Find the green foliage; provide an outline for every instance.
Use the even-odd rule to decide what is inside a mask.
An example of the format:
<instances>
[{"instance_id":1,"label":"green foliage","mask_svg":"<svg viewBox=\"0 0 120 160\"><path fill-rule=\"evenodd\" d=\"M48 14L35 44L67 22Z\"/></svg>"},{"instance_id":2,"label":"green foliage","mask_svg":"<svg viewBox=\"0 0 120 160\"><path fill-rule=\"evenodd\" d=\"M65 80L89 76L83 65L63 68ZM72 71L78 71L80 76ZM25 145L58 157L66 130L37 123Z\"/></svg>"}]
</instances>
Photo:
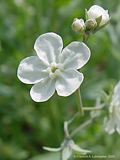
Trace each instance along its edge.
<instances>
[{"instance_id":1,"label":"green foliage","mask_svg":"<svg viewBox=\"0 0 120 160\"><path fill-rule=\"evenodd\" d=\"M36 103L31 100L29 93L31 86L22 84L17 78L16 73L19 63L23 58L35 54L33 47L35 40L40 34L51 31L60 34L63 38L65 46L72 41L80 40L80 36L72 31L71 26L74 17L84 17L85 8L89 9L92 4L99 4L105 8L108 9L111 16L111 22L103 29L94 35L92 35L88 42L88 45L91 49L92 53L91 58L87 65L81 69L85 77L84 83L81 86L83 102L85 106L90 106L94 104L96 99L101 93L102 89L103 90L110 94L110 89L120 78L120 47L119 43L120 39L120 5L119 0L114 1L110 0L103 1L87 0L81 1L83 0L0 0L0 160L58 160L58 154L47 154L43 151L42 146L58 147L63 139L63 124L64 120L68 120L77 110L75 95L73 95L67 98L61 98L56 95L47 102L43 103ZM103 119L101 118L94 124L85 130L82 130L77 136L75 140L82 147L91 150L98 155L114 155L119 156L120 140L117 134L109 136L105 133L102 127L103 123ZM86 113L86 119L90 116ZM75 123L78 125L79 121Z\"/></svg>"}]
</instances>

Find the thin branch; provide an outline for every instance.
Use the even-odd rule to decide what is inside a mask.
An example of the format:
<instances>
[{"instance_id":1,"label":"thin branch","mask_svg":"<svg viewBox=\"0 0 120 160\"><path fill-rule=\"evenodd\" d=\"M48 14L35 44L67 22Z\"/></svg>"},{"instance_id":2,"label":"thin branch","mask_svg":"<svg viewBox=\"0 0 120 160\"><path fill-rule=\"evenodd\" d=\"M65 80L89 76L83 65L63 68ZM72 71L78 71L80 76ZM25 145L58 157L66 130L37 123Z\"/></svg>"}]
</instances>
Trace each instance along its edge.
<instances>
[{"instance_id":1,"label":"thin branch","mask_svg":"<svg viewBox=\"0 0 120 160\"><path fill-rule=\"evenodd\" d=\"M76 92L77 99L78 103L78 109L82 116L83 115L84 115L83 105L80 91L80 87Z\"/></svg>"},{"instance_id":2,"label":"thin branch","mask_svg":"<svg viewBox=\"0 0 120 160\"><path fill-rule=\"evenodd\" d=\"M71 137L70 136L68 129L68 122L66 120L64 123L64 129L65 137L67 138Z\"/></svg>"},{"instance_id":3,"label":"thin branch","mask_svg":"<svg viewBox=\"0 0 120 160\"><path fill-rule=\"evenodd\" d=\"M83 107L84 111L98 111L104 108L102 107Z\"/></svg>"},{"instance_id":4,"label":"thin branch","mask_svg":"<svg viewBox=\"0 0 120 160\"><path fill-rule=\"evenodd\" d=\"M70 138L74 137L78 132L92 123L96 117L99 117L101 115L97 115L93 117L89 120L88 120L81 125L77 128L70 134Z\"/></svg>"},{"instance_id":5,"label":"thin branch","mask_svg":"<svg viewBox=\"0 0 120 160\"><path fill-rule=\"evenodd\" d=\"M78 113L75 113L71 119L67 121L68 123L68 125L72 123L79 115L80 117L80 112L76 112Z\"/></svg>"},{"instance_id":6,"label":"thin branch","mask_svg":"<svg viewBox=\"0 0 120 160\"><path fill-rule=\"evenodd\" d=\"M70 136L71 138L75 136L73 135L75 135L81 130L86 127L93 122L93 119L91 119L85 122L73 131Z\"/></svg>"}]
</instances>

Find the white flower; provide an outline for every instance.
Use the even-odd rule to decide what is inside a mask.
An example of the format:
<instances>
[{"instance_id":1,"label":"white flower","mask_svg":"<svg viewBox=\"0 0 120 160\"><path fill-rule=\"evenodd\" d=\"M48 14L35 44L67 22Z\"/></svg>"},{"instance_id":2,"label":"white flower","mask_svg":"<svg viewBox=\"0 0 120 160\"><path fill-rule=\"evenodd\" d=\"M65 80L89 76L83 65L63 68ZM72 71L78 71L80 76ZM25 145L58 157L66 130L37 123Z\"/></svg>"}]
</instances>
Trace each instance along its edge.
<instances>
[{"instance_id":1,"label":"white flower","mask_svg":"<svg viewBox=\"0 0 120 160\"><path fill-rule=\"evenodd\" d=\"M83 32L85 29L85 24L83 19L81 19L75 18L72 24L72 27L73 31L78 32Z\"/></svg>"},{"instance_id":2,"label":"white flower","mask_svg":"<svg viewBox=\"0 0 120 160\"><path fill-rule=\"evenodd\" d=\"M101 7L97 5L93 5L87 12L88 19L95 19L95 20L100 17L102 16L101 22L100 22L99 26L102 26L106 24L110 19L110 17L108 13L108 10L105 10Z\"/></svg>"},{"instance_id":3,"label":"white flower","mask_svg":"<svg viewBox=\"0 0 120 160\"><path fill-rule=\"evenodd\" d=\"M114 133L116 130L120 135L120 80L115 87L113 93L112 99L109 109L109 119L106 118L105 121L105 125L104 123L105 127L105 131L109 133L110 134Z\"/></svg>"},{"instance_id":4,"label":"white flower","mask_svg":"<svg viewBox=\"0 0 120 160\"><path fill-rule=\"evenodd\" d=\"M37 53L37 56L33 56L26 58L22 60L18 68L17 75L20 80L24 83L29 84L34 84L30 91L30 94L33 100L37 102L40 102L47 101L54 93L56 89L58 95L61 96L68 96L70 95L78 89L83 80L83 74L77 71L77 69L79 69L86 64L90 57L90 51L89 49L84 43L80 42L73 42L63 49L63 42L60 36L54 33L47 33L38 37L34 45L34 48Z\"/></svg>"},{"instance_id":5,"label":"white flower","mask_svg":"<svg viewBox=\"0 0 120 160\"><path fill-rule=\"evenodd\" d=\"M84 155L91 152L91 151L83 149L77 145L75 143L73 140L67 140L63 143L62 156L62 160L68 160L71 156L72 154L77 152L81 154L82 155Z\"/></svg>"},{"instance_id":6,"label":"white flower","mask_svg":"<svg viewBox=\"0 0 120 160\"><path fill-rule=\"evenodd\" d=\"M45 150L55 152L61 151L62 155L62 160L67 160L71 157L73 153L78 153L82 155L84 155L90 153L91 153L91 151L83 149L77 145L75 143L72 139L65 139L65 140L61 146L60 148L55 148L43 147Z\"/></svg>"}]
</instances>

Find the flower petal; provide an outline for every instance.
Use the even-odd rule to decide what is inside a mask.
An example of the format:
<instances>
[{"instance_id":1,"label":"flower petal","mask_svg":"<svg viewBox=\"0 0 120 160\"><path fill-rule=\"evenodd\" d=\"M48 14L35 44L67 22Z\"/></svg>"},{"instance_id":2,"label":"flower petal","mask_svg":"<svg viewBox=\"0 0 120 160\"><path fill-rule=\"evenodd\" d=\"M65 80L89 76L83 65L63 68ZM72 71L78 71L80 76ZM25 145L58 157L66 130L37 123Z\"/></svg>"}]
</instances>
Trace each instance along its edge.
<instances>
[{"instance_id":1,"label":"flower petal","mask_svg":"<svg viewBox=\"0 0 120 160\"><path fill-rule=\"evenodd\" d=\"M88 11L88 14L89 18L94 18L95 20L98 16L99 17L105 13L105 10L101 7L97 5L93 5Z\"/></svg>"},{"instance_id":2,"label":"flower petal","mask_svg":"<svg viewBox=\"0 0 120 160\"><path fill-rule=\"evenodd\" d=\"M64 148L62 152L62 160L68 160L72 154L72 149L68 146Z\"/></svg>"},{"instance_id":3,"label":"flower petal","mask_svg":"<svg viewBox=\"0 0 120 160\"><path fill-rule=\"evenodd\" d=\"M76 144L72 144L71 146L73 151L78 152L80 152L80 154L84 154L91 153L91 151L84 149L83 149L77 145Z\"/></svg>"},{"instance_id":4,"label":"flower petal","mask_svg":"<svg viewBox=\"0 0 120 160\"><path fill-rule=\"evenodd\" d=\"M120 107L119 105L117 109L116 112L117 112L116 115L115 119L116 123L116 130L120 135L120 108L119 107Z\"/></svg>"},{"instance_id":5,"label":"flower petal","mask_svg":"<svg viewBox=\"0 0 120 160\"><path fill-rule=\"evenodd\" d=\"M56 152L61 151L61 148L55 148L45 147L44 145L43 149L50 152Z\"/></svg>"},{"instance_id":6,"label":"flower petal","mask_svg":"<svg viewBox=\"0 0 120 160\"><path fill-rule=\"evenodd\" d=\"M66 48L64 48L62 53L59 57L60 63L64 63L64 67L67 68L78 69L85 65L89 59L90 57L90 51L89 49L84 43L80 42L74 42L70 43Z\"/></svg>"},{"instance_id":7,"label":"flower petal","mask_svg":"<svg viewBox=\"0 0 120 160\"><path fill-rule=\"evenodd\" d=\"M59 96L68 96L72 94L74 92L79 88L81 83L82 83L84 76L83 78L83 74L78 72L79 71L73 70L67 70L65 71L60 73L59 77L56 82L55 87Z\"/></svg>"},{"instance_id":8,"label":"flower petal","mask_svg":"<svg viewBox=\"0 0 120 160\"><path fill-rule=\"evenodd\" d=\"M52 80L48 78L44 79L38 83L33 86L30 91L30 94L32 98L35 102L42 102L46 101L54 94L55 90L55 84L54 80Z\"/></svg>"},{"instance_id":9,"label":"flower petal","mask_svg":"<svg viewBox=\"0 0 120 160\"><path fill-rule=\"evenodd\" d=\"M37 53L37 54L41 60L42 59L45 63L49 64L53 62L57 62L58 60L58 55L61 53L63 46L62 38L58 35L54 33L50 32L51 33L46 33L38 37L34 45L34 48Z\"/></svg>"},{"instance_id":10,"label":"flower petal","mask_svg":"<svg viewBox=\"0 0 120 160\"><path fill-rule=\"evenodd\" d=\"M101 7L97 5L94 5L88 10L87 15L88 13L88 18L91 19L95 19L101 16L102 16L102 19L100 25L101 26L108 22L110 18L108 12L108 10L105 10Z\"/></svg>"},{"instance_id":11,"label":"flower petal","mask_svg":"<svg viewBox=\"0 0 120 160\"><path fill-rule=\"evenodd\" d=\"M111 116L108 121L105 117L104 125L105 131L109 134L113 134L115 131L115 125L114 120Z\"/></svg>"},{"instance_id":12,"label":"flower petal","mask_svg":"<svg viewBox=\"0 0 120 160\"><path fill-rule=\"evenodd\" d=\"M117 122L116 130L120 135L120 121Z\"/></svg>"},{"instance_id":13,"label":"flower petal","mask_svg":"<svg viewBox=\"0 0 120 160\"><path fill-rule=\"evenodd\" d=\"M47 77L47 72L43 71L47 68L46 65L37 57L39 56L30 56L32 57L28 57L22 60L18 68L17 75L20 80L24 83L29 84L34 84L38 82L42 79L46 77Z\"/></svg>"},{"instance_id":14,"label":"flower petal","mask_svg":"<svg viewBox=\"0 0 120 160\"><path fill-rule=\"evenodd\" d=\"M113 91L112 100L112 104L115 105L120 106L120 93L119 95L120 91L120 80L115 86ZM119 110L119 112L120 112L120 111Z\"/></svg>"}]
</instances>

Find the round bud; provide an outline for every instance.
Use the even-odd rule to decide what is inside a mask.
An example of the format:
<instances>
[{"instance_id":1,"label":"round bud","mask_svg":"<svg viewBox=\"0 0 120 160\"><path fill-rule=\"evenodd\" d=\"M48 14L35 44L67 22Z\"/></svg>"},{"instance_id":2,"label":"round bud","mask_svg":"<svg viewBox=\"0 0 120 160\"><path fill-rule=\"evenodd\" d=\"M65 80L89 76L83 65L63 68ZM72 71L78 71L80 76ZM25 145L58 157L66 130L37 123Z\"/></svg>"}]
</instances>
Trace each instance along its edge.
<instances>
[{"instance_id":1,"label":"round bud","mask_svg":"<svg viewBox=\"0 0 120 160\"><path fill-rule=\"evenodd\" d=\"M83 19L81 19L75 18L72 24L72 27L73 31L78 32L84 32L85 28L85 24Z\"/></svg>"},{"instance_id":2,"label":"round bud","mask_svg":"<svg viewBox=\"0 0 120 160\"><path fill-rule=\"evenodd\" d=\"M86 29L91 30L95 29L97 27L97 23L95 19L89 19L85 22L86 28Z\"/></svg>"}]
</instances>

